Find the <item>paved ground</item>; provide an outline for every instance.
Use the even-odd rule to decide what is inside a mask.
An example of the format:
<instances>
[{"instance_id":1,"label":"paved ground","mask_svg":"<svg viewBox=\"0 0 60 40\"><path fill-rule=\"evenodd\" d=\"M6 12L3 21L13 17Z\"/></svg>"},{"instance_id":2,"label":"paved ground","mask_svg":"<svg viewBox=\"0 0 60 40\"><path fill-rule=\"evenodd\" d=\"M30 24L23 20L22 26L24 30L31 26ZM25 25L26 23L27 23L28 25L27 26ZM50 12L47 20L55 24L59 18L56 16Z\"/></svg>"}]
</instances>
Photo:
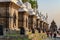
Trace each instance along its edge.
<instances>
[{"instance_id":1,"label":"paved ground","mask_svg":"<svg viewBox=\"0 0 60 40\"><path fill-rule=\"evenodd\" d=\"M58 38L49 38L43 40L60 40L60 38L56 37Z\"/></svg>"}]
</instances>

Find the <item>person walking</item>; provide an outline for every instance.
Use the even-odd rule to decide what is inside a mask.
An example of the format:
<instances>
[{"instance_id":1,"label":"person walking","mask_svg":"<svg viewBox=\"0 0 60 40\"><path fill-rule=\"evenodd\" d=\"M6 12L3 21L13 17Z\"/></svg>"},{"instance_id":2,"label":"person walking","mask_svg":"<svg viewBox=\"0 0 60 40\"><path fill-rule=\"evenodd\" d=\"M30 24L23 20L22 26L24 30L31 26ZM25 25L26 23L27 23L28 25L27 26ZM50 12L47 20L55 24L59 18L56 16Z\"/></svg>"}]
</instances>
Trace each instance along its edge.
<instances>
[{"instance_id":1,"label":"person walking","mask_svg":"<svg viewBox=\"0 0 60 40\"><path fill-rule=\"evenodd\" d=\"M54 32L54 36L52 37L56 38L56 32Z\"/></svg>"},{"instance_id":2,"label":"person walking","mask_svg":"<svg viewBox=\"0 0 60 40\"><path fill-rule=\"evenodd\" d=\"M47 32L47 37L49 37L49 32L47 30L46 34Z\"/></svg>"},{"instance_id":3,"label":"person walking","mask_svg":"<svg viewBox=\"0 0 60 40\"><path fill-rule=\"evenodd\" d=\"M52 37L52 33L50 33L51 39Z\"/></svg>"}]
</instances>

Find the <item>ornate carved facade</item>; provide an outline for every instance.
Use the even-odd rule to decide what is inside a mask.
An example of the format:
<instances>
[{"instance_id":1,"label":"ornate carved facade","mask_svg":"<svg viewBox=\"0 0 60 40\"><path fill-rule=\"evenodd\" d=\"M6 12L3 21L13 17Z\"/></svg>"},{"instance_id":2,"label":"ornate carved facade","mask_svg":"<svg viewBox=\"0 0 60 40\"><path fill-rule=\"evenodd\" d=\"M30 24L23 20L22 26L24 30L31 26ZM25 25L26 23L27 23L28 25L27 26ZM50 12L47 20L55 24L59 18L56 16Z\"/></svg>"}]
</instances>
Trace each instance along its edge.
<instances>
[{"instance_id":1,"label":"ornate carved facade","mask_svg":"<svg viewBox=\"0 0 60 40\"><path fill-rule=\"evenodd\" d=\"M9 29L14 30L18 30L18 9L21 7L19 6L13 2L9 1L9 2L2 1L2 3L0 0L0 25L2 25L2 26L4 29L3 28L4 32L7 31ZM6 33L4 33L4 34L5 34Z\"/></svg>"},{"instance_id":2,"label":"ornate carved facade","mask_svg":"<svg viewBox=\"0 0 60 40\"><path fill-rule=\"evenodd\" d=\"M12 1L11 0L6 2L3 0L4 1L0 1L0 26L1 24L0 30L1 28L3 32L3 30L5 31L9 29L12 30L19 30L21 28L19 27L24 27L25 30L29 29L29 31L31 31L37 29L39 30L48 29L48 25L41 20L39 19L37 19L37 17L35 13L31 7L31 4L27 2L25 4L24 2L25 7L22 7L22 4L21 6L17 4L19 2L16 2L18 0L13 1L15 2ZM29 6L30 4L30 8ZM26 5L27 5L28 6L26 6ZM19 9L20 9L20 10L19 11ZM3 29L3 28L4 28L5 29Z\"/></svg>"}]
</instances>

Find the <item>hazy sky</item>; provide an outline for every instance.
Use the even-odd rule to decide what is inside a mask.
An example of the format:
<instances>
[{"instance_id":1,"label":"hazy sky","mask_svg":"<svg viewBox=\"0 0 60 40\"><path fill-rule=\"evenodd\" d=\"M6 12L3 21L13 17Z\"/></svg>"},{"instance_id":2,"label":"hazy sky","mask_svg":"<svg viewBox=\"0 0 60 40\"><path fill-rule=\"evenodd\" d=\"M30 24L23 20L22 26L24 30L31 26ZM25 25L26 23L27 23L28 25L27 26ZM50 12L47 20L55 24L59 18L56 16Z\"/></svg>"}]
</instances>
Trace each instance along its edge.
<instances>
[{"instance_id":1,"label":"hazy sky","mask_svg":"<svg viewBox=\"0 0 60 40\"><path fill-rule=\"evenodd\" d=\"M54 19L58 27L59 25L60 27L60 0L37 0L38 2L38 7L40 8L38 8L41 13L42 11L42 14L46 15L44 14L48 13L48 23L50 24L53 19Z\"/></svg>"}]
</instances>

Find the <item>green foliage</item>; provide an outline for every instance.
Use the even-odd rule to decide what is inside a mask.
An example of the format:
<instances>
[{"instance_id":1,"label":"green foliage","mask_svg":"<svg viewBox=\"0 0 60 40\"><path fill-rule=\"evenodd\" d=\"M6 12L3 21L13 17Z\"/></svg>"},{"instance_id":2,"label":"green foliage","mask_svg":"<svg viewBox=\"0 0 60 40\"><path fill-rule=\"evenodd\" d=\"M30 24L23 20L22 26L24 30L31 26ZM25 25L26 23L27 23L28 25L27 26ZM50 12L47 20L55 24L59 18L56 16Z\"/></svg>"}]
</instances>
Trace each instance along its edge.
<instances>
[{"instance_id":1,"label":"green foliage","mask_svg":"<svg viewBox=\"0 0 60 40\"><path fill-rule=\"evenodd\" d=\"M23 3L27 2L29 0L22 0Z\"/></svg>"},{"instance_id":2,"label":"green foliage","mask_svg":"<svg viewBox=\"0 0 60 40\"><path fill-rule=\"evenodd\" d=\"M37 1L38 0L22 0L23 3L27 2L27 1L31 3L32 8L38 8Z\"/></svg>"},{"instance_id":3,"label":"green foliage","mask_svg":"<svg viewBox=\"0 0 60 40\"><path fill-rule=\"evenodd\" d=\"M37 1L35 0L36 1L29 0L29 1L31 4L32 8L38 8Z\"/></svg>"}]
</instances>

